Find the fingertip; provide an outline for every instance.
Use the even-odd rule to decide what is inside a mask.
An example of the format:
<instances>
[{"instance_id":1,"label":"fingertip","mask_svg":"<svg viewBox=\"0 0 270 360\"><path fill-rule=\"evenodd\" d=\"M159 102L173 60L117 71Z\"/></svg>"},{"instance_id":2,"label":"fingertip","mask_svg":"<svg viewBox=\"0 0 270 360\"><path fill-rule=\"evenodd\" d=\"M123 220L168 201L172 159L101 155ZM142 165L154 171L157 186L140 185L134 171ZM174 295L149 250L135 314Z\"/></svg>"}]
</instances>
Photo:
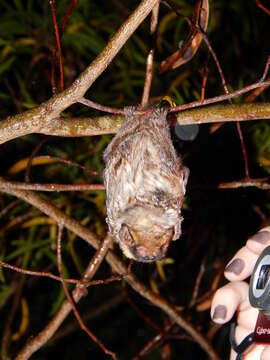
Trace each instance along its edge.
<instances>
[{"instance_id":1,"label":"fingertip","mask_svg":"<svg viewBox=\"0 0 270 360\"><path fill-rule=\"evenodd\" d=\"M230 283L219 289L215 294L213 298L211 309L211 317L214 322L219 324L223 324L229 321L238 307L246 298L248 290L248 285L244 282L233 282L235 283Z\"/></svg>"},{"instance_id":2,"label":"fingertip","mask_svg":"<svg viewBox=\"0 0 270 360\"><path fill-rule=\"evenodd\" d=\"M213 321L219 324L222 324L226 322L227 311L227 307L224 305L217 305L217 306L212 308L211 313L211 317Z\"/></svg>"},{"instance_id":3,"label":"fingertip","mask_svg":"<svg viewBox=\"0 0 270 360\"><path fill-rule=\"evenodd\" d=\"M245 263L243 259L239 258L235 258L230 262L229 263L226 267L224 271L224 272L228 274L228 273L232 273L237 276L240 275L243 270L245 266Z\"/></svg>"},{"instance_id":4,"label":"fingertip","mask_svg":"<svg viewBox=\"0 0 270 360\"><path fill-rule=\"evenodd\" d=\"M261 355L260 360L269 360L270 358L270 346L266 346Z\"/></svg>"},{"instance_id":5,"label":"fingertip","mask_svg":"<svg viewBox=\"0 0 270 360\"><path fill-rule=\"evenodd\" d=\"M240 281L245 279L249 276L251 275L253 269L258 257L258 255L249 249L245 245L244 247L240 249L226 267L224 272L224 276L230 281Z\"/></svg>"},{"instance_id":6,"label":"fingertip","mask_svg":"<svg viewBox=\"0 0 270 360\"><path fill-rule=\"evenodd\" d=\"M266 246L270 245L270 227L266 227L262 229L259 232L252 236L247 240L246 246L253 252L257 254L259 254L263 251Z\"/></svg>"}]
</instances>

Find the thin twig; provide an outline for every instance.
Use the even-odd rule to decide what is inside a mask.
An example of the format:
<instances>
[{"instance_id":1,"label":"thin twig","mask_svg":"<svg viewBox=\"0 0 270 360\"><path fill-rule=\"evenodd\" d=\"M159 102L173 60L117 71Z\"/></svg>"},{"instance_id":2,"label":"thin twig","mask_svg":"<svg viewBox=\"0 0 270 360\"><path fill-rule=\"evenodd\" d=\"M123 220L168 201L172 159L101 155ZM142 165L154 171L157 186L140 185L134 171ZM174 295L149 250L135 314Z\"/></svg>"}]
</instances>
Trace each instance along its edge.
<instances>
[{"instance_id":1,"label":"thin twig","mask_svg":"<svg viewBox=\"0 0 270 360\"><path fill-rule=\"evenodd\" d=\"M268 15L270 16L270 10L263 6L259 0L255 0L258 7L262 10Z\"/></svg>"},{"instance_id":2,"label":"thin twig","mask_svg":"<svg viewBox=\"0 0 270 360\"><path fill-rule=\"evenodd\" d=\"M12 201L5 207L5 208L0 211L0 219L6 215L10 210L20 202L21 201L17 199Z\"/></svg>"},{"instance_id":3,"label":"thin twig","mask_svg":"<svg viewBox=\"0 0 270 360\"><path fill-rule=\"evenodd\" d=\"M201 102L203 103L205 99L205 93L206 87L208 76L209 71L208 67L209 57L209 53L208 51L208 55L203 68L201 72L202 74L202 78L201 95Z\"/></svg>"},{"instance_id":4,"label":"thin twig","mask_svg":"<svg viewBox=\"0 0 270 360\"><path fill-rule=\"evenodd\" d=\"M64 281L64 282L72 284L78 284L82 285L82 283L81 279L77 279L67 278L62 279L62 278L49 272L39 271L34 271L21 268L17 266L13 265L7 263L2 260L0 260L0 265L6 268L22 274L27 275L38 277L47 277L60 282ZM125 275L121 276L117 276L115 275L105 279L101 279L88 281L84 281L83 285L86 287L100 285L106 285L116 281L120 281L124 279Z\"/></svg>"},{"instance_id":5,"label":"thin twig","mask_svg":"<svg viewBox=\"0 0 270 360\"><path fill-rule=\"evenodd\" d=\"M2 186L5 186L6 188L15 189L20 189L38 191L54 192L65 191L81 191L104 190L104 185L102 184L61 184L53 183L55 184L47 183L42 184L40 183L29 183L13 181L6 180L2 178L1 177L2 182Z\"/></svg>"},{"instance_id":6,"label":"thin twig","mask_svg":"<svg viewBox=\"0 0 270 360\"><path fill-rule=\"evenodd\" d=\"M201 282L203 276L205 271L205 266L206 258L205 256L201 263L200 267L195 283L191 299L189 305L190 309L194 305L198 296L199 291Z\"/></svg>"},{"instance_id":7,"label":"thin twig","mask_svg":"<svg viewBox=\"0 0 270 360\"><path fill-rule=\"evenodd\" d=\"M71 2L66 13L63 23L61 27L61 36L62 36L66 28L66 26L73 10L76 5L78 2L78 0L71 0Z\"/></svg>"},{"instance_id":8,"label":"thin twig","mask_svg":"<svg viewBox=\"0 0 270 360\"><path fill-rule=\"evenodd\" d=\"M254 101L263 91L269 87L269 85L266 87L254 89L245 99L245 102L248 103L250 103ZM266 76L269 70L270 62L270 56L268 56L267 62L265 67L263 75L261 79L261 81L270 81L270 77L269 76L266 80Z\"/></svg>"},{"instance_id":9,"label":"thin twig","mask_svg":"<svg viewBox=\"0 0 270 360\"><path fill-rule=\"evenodd\" d=\"M153 9L152 12L150 27L150 32L152 39L152 46L148 54L146 61L146 70L144 86L141 104L143 106L147 105L149 99L152 81L153 73L153 69L154 51L155 53L154 46L155 46L154 41L154 34L155 34L158 23L159 5L159 1Z\"/></svg>"},{"instance_id":10,"label":"thin twig","mask_svg":"<svg viewBox=\"0 0 270 360\"><path fill-rule=\"evenodd\" d=\"M174 324L172 321L171 323L167 324L163 330L156 335L149 341L146 343L136 356L133 357L132 360L139 360L140 358L148 353L155 348L164 341L168 334L172 328Z\"/></svg>"},{"instance_id":11,"label":"thin twig","mask_svg":"<svg viewBox=\"0 0 270 360\"><path fill-rule=\"evenodd\" d=\"M85 324L80 315L75 304L75 302L73 298L69 293L69 291L63 277L62 265L61 248L61 243L63 230L63 226L58 224L57 250L57 259L58 269L62 283L63 288L68 301L72 308L74 314L79 324L81 329L86 332L89 337L102 349L104 353L110 356L114 359L116 359L116 355L105 347L103 343L95 336ZM101 248L103 245L103 243L101 243ZM105 256L106 252L104 255Z\"/></svg>"},{"instance_id":12,"label":"thin twig","mask_svg":"<svg viewBox=\"0 0 270 360\"><path fill-rule=\"evenodd\" d=\"M27 275L39 277L47 277L60 282L64 281L67 283L77 284L81 284L81 279L73 279L69 278L61 279L61 277L54 275L53 274L49 272L35 271L25 269L9 264L1 260L0 261L0 265L4 267L22 274Z\"/></svg>"},{"instance_id":13,"label":"thin twig","mask_svg":"<svg viewBox=\"0 0 270 360\"><path fill-rule=\"evenodd\" d=\"M3 225L0 229L0 235L2 235L7 231L11 229L19 224L20 224L30 218L34 216L35 212L32 210L25 212L20 215L18 215L14 218L10 220L7 224Z\"/></svg>"},{"instance_id":14,"label":"thin twig","mask_svg":"<svg viewBox=\"0 0 270 360\"><path fill-rule=\"evenodd\" d=\"M55 156L49 155L39 155L41 156L36 156L32 159L31 163L31 167L35 166L51 164L52 163L58 162L79 168L90 175L94 175L95 176L101 174L91 168L89 168L78 163L70 160ZM9 168L8 172L9 176L17 173L25 169L24 164L23 165L23 166L18 168L17 163L10 168ZM95 152L97 150L93 150L89 155Z\"/></svg>"},{"instance_id":15,"label":"thin twig","mask_svg":"<svg viewBox=\"0 0 270 360\"><path fill-rule=\"evenodd\" d=\"M237 181L227 182L221 183L216 186L220 189L234 189L244 187L242 188L249 187L256 187L263 190L267 190L270 189L270 179L268 178L262 178L260 179L245 179Z\"/></svg>"},{"instance_id":16,"label":"thin twig","mask_svg":"<svg viewBox=\"0 0 270 360\"><path fill-rule=\"evenodd\" d=\"M67 165L76 167L91 175L93 175L95 176L99 174L98 172L92 169L77 163L73 161L69 160L54 156L47 155L47 157L53 160L55 160L62 163L67 164Z\"/></svg>"},{"instance_id":17,"label":"thin twig","mask_svg":"<svg viewBox=\"0 0 270 360\"><path fill-rule=\"evenodd\" d=\"M25 174L25 182L28 183L30 182L30 172L33 160L34 159L36 155L39 151L42 146L47 140L46 138L45 138L36 145L29 158L26 169Z\"/></svg>"},{"instance_id":18,"label":"thin twig","mask_svg":"<svg viewBox=\"0 0 270 360\"><path fill-rule=\"evenodd\" d=\"M201 34L216 64L221 79L225 94L228 95L229 93L226 80L222 68L215 52L206 34L201 30L199 26L197 26L198 30ZM244 162L244 166L246 178L249 178L249 167L247 153L242 132L240 123L236 121L236 127L240 141L243 157ZM232 104L232 100L230 97L228 100L230 104ZM189 22L190 26L194 26L191 22ZM190 21L188 18L185 18L189 21ZM259 81L262 82L262 79Z\"/></svg>"},{"instance_id":19,"label":"thin twig","mask_svg":"<svg viewBox=\"0 0 270 360\"><path fill-rule=\"evenodd\" d=\"M59 61L60 75L60 79L61 91L65 90L64 89L64 82L63 69L63 65L62 54L60 37L56 17L54 5L55 4L55 0L50 0L50 5L53 21L56 39L57 48L59 56Z\"/></svg>"},{"instance_id":20,"label":"thin twig","mask_svg":"<svg viewBox=\"0 0 270 360\"><path fill-rule=\"evenodd\" d=\"M196 108L194 107L204 106L215 103L224 101L238 97L254 89L264 87L270 86L270 79L269 81L261 82L259 81L253 84L247 86L241 89L235 91L231 93L223 95L212 97L214 98L205 99L203 103L200 101L196 101L186 104L173 107L169 109L169 112L179 112L181 111ZM255 105L259 106L259 103Z\"/></svg>"},{"instance_id":21,"label":"thin twig","mask_svg":"<svg viewBox=\"0 0 270 360\"><path fill-rule=\"evenodd\" d=\"M270 54L267 59L267 60L264 71L262 77L260 81L263 82L266 80L266 77L268 73L270 65Z\"/></svg>"},{"instance_id":22,"label":"thin twig","mask_svg":"<svg viewBox=\"0 0 270 360\"><path fill-rule=\"evenodd\" d=\"M91 100L87 99L83 97L82 98L77 101L77 102L85 105L91 108L105 112L113 114L120 114L124 115L124 110L122 109L114 108L106 106L103 105L95 102Z\"/></svg>"},{"instance_id":23,"label":"thin twig","mask_svg":"<svg viewBox=\"0 0 270 360\"><path fill-rule=\"evenodd\" d=\"M61 45L60 40L62 37L65 30L66 26L74 7L78 1L79 0L72 0L66 13L63 23L61 27L61 34L58 35L59 39L59 42L57 41L57 47L59 43L60 49L61 51ZM53 51L52 49L51 68L51 78L52 92L54 95L57 91L55 80L55 67L56 51L56 47L54 47ZM53 18L54 23L56 26L58 31L56 20L56 19ZM63 73L63 68L62 70L60 66L60 70L61 76ZM64 83L62 87L62 80L61 83L61 87L63 91L64 85ZM62 60L62 55L61 57L61 62ZM55 18L55 13L54 16Z\"/></svg>"}]
</instances>

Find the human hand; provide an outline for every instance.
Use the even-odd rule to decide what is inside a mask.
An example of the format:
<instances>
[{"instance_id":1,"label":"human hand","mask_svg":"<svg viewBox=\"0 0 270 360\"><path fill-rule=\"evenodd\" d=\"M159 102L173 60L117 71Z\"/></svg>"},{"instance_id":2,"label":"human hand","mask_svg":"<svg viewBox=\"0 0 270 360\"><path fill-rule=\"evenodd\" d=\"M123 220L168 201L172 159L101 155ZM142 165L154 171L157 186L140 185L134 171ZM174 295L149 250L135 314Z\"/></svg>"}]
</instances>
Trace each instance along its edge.
<instances>
[{"instance_id":1,"label":"human hand","mask_svg":"<svg viewBox=\"0 0 270 360\"><path fill-rule=\"evenodd\" d=\"M238 312L237 317L237 325L235 331L235 338L237 345L249 334L254 331L255 326L258 314L258 310L250 306L248 295L248 291L249 285L244 280L251 275L256 262L259 256L266 247L270 245L270 226L262 229L256 234L247 240L246 245L237 252L225 269L224 275L230 282L218 290L215 294L212 302L211 311L211 316L214 322L221 324L228 322L233 316L236 310ZM254 345L245 357L245 360L270 360L270 346L260 345ZM232 360L236 359L236 354L232 349L230 359Z\"/></svg>"}]
</instances>

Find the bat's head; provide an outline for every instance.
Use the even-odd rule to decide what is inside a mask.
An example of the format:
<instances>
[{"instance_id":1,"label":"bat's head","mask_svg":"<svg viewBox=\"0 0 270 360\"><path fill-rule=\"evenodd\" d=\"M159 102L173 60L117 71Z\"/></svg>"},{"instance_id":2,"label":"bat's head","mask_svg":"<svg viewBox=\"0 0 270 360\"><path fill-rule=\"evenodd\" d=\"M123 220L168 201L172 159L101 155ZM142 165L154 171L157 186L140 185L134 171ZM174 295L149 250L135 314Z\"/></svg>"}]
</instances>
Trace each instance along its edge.
<instances>
[{"instance_id":1,"label":"bat's head","mask_svg":"<svg viewBox=\"0 0 270 360\"><path fill-rule=\"evenodd\" d=\"M174 238L175 232L174 226L171 224L172 220L168 218L168 214L164 213L164 209L160 208L148 208L144 206L135 206L126 212L118 235L119 244L122 250L127 257L140 262L152 262L160 259L164 257L170 242Z\"/></svg>"}]
</instances>

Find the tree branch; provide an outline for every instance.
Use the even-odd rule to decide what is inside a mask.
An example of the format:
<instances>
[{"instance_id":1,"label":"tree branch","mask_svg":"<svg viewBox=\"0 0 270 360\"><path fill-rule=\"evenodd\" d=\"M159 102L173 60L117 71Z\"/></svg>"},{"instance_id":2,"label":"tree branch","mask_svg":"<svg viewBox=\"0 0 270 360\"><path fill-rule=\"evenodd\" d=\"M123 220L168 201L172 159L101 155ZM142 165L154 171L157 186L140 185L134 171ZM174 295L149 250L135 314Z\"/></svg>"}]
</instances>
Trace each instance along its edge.
<instances>
[{"instance_id":1,"label":"tree branch","mask_svg":"<svg viewBox=\"0 0 270 360\"><path fill-rule=\"evenodd\" d=\"M39 132L46 133L41 131L42 128L50 128L52 131L55 125L60 127L60 118L57 125L55 118L59 118L61 112L81 99L94 82L108 66L132 34L148 15L159 0L142 0L140 4L118 30L109 40L107 44L103 50L95 59L80 75L69 88L33 109L17 115L9 117L0 123L0 144L13 138L31 133ZM10 125L3 128L3 123L7 123Z\"/></svg>"},{"instance_id":2,"label":"tree branch","mask_svg":"<svg viewBox=\"0 0 270 360\"><path fill-rule=\"evenodd\" d=\"M21 113L23 114L8 118L0 122L0 145L10 140L29 134L36 133L54 136L72 137L91 136L113 133L117 132L121 126L123 120L123 116L102 116L95 118L62 118L58 117L53 119L53 121L48 121L46 120L38 122L34 122L26 113Z\"/></svg>"},{"instance_id":3,"label":"tree branch","mask_svg":"<svg viewBox=\"0 0 270 360\"><path fill-rule=\"evenodd\" d=\"M0 122L0 144L18 137L28 134L37 133L55 136L72 137L93 136L113 133L117 133L120 128L124 118L120 115L107 115L93 118L56 118L53 122L49 122L41 126L37 126L30 123L27 118L23 118L14 117ZM248 121L266 119L270 119L270 103L252 103L250 104L216 105L188 110L182 111L177 114L177 121L180 125L199 124L223 122ZM15 127L18 131L13 131ZM201 105L205 105L198 102Z\"/></svg>"},{"instance_id":4,"label":"tree branch","mask_svg":"<svg viewBox=\"0 0 270 360\"><path fill-rule=\"evenodd\" d=\"M219 358L215 351L202 334L180 315L179 315L174 307L163 298L154 293L135 277L132 273L128 273L127 268L123 262L110 250L106 256L106 260L110 265L118 274L122 275L132 288L136 291L143 297L150 301L154 305L160 308L193 338L206 352L211 360L219 360ZM75 234L83 239L96 249L99 247L99 241L89 229L83 226L77 221L64 213L52 204L41 197L37 194L30 191L9 189L10 190L3 189L1 185L1 178L0 180L0 187L1 191L17 197L34 206L52 218L57 222L62 224L69 230L75 233Z\"/></svg>"},{"instance_id":5,"label":"tree branch","mask_svg":"<svg viewBox=\"0 0 270 360\"><path fill-rule=\"evenodd\" d=\"M245 179L236 181L220 183L217 187L220 189L232 189L250 187L256 187L263 190L269 190L270 188L269 178L265 177L267 178L255 179Z\"/></svg>"},{"instance_id":6,"label":"tree branch","mask_svg":"<svg viewBox=\"0 0 270 360\"><path fill-rule=\"evenodd\" d=\"M142 106L146 106L149 100L153 74L153 63L155 50L154 39L154 35L158 24L159 4L160 6L159 1L152 10L152 14L150 26L150 32L152 39L153 44L152 45L147 57L146 62L146 66L145 79L143 93L141 103Z\"/></svg>"},{"instance_id":7,"label":"tree branch","mask_svg":"<svg viewBox=\"0 0 270 360\"><path fill-rule=\"evenodd\" d=\"M1 185L3 188L10 189L21 189L25 190L44 191L48 192L63 191L83 191L100 190L104 190L104 185L102 184L73 184L43 183L45 184L39 183L30 183L14 181L7 180L1 177Z\"/></svg>"},{"instance_id":8,"label":"tree branch","mask_svg":"<svg viewBox=\"0 0 270 360\"><path fill-rule=\"evenodd\" d=\"M177 114L177 122L181 125L198 124L213 123L222 121L225 122L246 121L266 119L270 119L270 103L253 103L251 104L242 104L222 105L208 106L204 108L198 108L188 111L184 111Z\"/></svg>"}]
</instances>

